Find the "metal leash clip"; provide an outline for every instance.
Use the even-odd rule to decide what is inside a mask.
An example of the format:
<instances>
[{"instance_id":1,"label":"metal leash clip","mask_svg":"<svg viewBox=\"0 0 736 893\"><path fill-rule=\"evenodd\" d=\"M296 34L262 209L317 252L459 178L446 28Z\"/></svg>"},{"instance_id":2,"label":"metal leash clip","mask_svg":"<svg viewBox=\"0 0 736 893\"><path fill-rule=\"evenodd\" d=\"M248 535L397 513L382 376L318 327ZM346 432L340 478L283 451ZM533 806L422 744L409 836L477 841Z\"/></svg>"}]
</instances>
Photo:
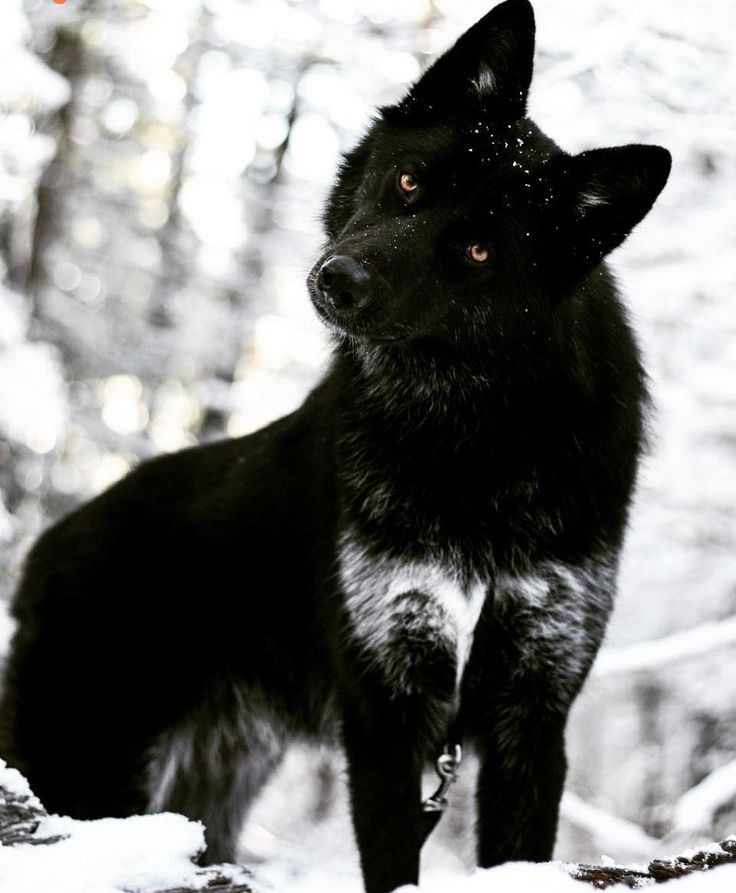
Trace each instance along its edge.
<instances>
[{"instance_id":1,"label":"metal leash clip","mask_svg":"<svg viewBox=\"0 0 736 893\"><path fill-rule=\"evenodd\" d=\"M457 781L459 768L462 761L462 747L458 744L453 745L446 745L442 753L438 758L435 765L436 771L440 779L440 784L436 791L422 803L422 810L426 813L443 813L447 805L447 794L453 783Z\"/></svg>"}]
</instances>

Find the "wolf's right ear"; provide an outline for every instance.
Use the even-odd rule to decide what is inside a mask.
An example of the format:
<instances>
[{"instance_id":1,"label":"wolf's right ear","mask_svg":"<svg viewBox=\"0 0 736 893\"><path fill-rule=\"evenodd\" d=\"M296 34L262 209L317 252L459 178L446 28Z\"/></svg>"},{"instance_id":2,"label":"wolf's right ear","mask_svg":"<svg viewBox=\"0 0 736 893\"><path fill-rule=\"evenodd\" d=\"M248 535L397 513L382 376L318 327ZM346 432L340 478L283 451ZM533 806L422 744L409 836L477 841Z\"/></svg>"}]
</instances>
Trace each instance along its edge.
<instances>
[{"instance_id":1,"label":"wolf's right ear","mask_svg":"<svg viewBox=\"0 0 736 893\"><path fill-rule=\"evenodd\" d=\"M512 119L523 117L532 75L535 37L535 21L530 0L506 0L493 9L461 36L453 46L434 62L398 104L383 110L384 116L389 119L414 121L442 115L466 101L478 103L495 114Z\"/></svg>"},{"instance_id":2,"label":"wolf's right ear","mask_svg":"<svg viewBox=\"0 0 736 893\"><path fill-rule=\"evenodd\" d=\"M557 268L570 269L577 273L590 269L625 240L632 230L648 213L667 181L671 167L671 155L665 148L652 145L628 145L613 148L589 150L576 156L559 155L548 161L548 174L558 195L551 208L553 224L551 239L551 255Z\"/></svg>"}]
</instances>

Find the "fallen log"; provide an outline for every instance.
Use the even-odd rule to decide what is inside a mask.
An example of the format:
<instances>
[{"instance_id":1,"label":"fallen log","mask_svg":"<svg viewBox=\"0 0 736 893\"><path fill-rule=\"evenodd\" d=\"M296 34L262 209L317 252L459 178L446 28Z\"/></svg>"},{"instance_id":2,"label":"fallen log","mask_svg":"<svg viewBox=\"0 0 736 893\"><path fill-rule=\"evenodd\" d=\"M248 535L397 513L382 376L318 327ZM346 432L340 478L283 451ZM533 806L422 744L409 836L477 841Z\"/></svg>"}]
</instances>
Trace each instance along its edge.
<instances>
[{"instance_id":1,"label":"fallen log","mask_svg":"<svg viewBox=\"0 0 736 893\"><path fill-rule=\"evenodd\" d=\"M623 884L633 889L659 884L700 871L709 870L727 864L736 864L736 838L732 837L687 856L678 856L671 859L657 859L650 862L646 869L632 869L614 866L577 865L567 866L571 876L578 880L584 881L599 889L605 889L616 884Z\"/></svg>"},{"instance_id":2,"label":"fallen log","mask_svg":"<svg viewBox=\"0 0 736 893\"><path fill-rule=\"evenodd\" d=\"M73 843L75 835L84 836L92 826L108 824L105 837L111 844L110 851L120 868L122 878L129 876L133 878L130 888L149 890L153 893L260 893L252 883L248 869L238 866L198 867L192 860L205 845L202 826L173 815L131 817L127 819L106 819L99 822L80 822L62 817L50 816L40 801L33 794L23 776L0 760L0 859L5 847L22 849L21 845L49 848L44 855L49 856L65 844ZM24 864L8 867L0 862L0 887L8 893L13 893L13 881L22 880L24 890L30 886L24 872L33 872L33 880L39 879L36 889L51 889L57 867L52 859L40 857L35 859L25 858ZM74 862L80 876L79 890L83 893L96 887L96 877L84 876L90 869L88 861L104 863L105 853L101 851L101 838L97 834L87 847L80 847L84 858L80 860L74 853L67 863ZM121 846L116 847L116 831L137 822L145 822L133 839L127 833ZM152 850L160 844L162 851L161 864L146 862L145 844ZM171 856L171 884L167 884L166 845L175 843ZM127 866L118 851L133 840ZM148 880L161 879L164 883L154 888L147 880L146 873L150 873ZM10 872L10 879L3 874L3 868Z\"/></svg>"}]
</instances>

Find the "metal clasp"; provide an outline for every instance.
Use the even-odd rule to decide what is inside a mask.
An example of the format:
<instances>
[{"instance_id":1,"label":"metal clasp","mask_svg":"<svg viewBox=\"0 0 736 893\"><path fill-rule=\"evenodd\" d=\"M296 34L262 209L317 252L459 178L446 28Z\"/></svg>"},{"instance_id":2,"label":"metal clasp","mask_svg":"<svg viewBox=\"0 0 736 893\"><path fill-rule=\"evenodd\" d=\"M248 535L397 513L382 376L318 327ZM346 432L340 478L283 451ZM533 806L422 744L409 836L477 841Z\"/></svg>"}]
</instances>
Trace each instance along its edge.
<instances>
[{"instance_id":1,"label":"metal clasp","mask_svg":"<svg viewBox=\"0 0 736 893\"><path fill-rule=\"evenodd\" d=\"M444 812L447 805L447 794L452 784L456 782L458 777L458 770L462 761L462 747L458 744L453 745L446 745L442 753L438 758L435 765L436 771L440 779L440 784L436 791L422 803L422 812Z\"/></svg>"}]
</instances>

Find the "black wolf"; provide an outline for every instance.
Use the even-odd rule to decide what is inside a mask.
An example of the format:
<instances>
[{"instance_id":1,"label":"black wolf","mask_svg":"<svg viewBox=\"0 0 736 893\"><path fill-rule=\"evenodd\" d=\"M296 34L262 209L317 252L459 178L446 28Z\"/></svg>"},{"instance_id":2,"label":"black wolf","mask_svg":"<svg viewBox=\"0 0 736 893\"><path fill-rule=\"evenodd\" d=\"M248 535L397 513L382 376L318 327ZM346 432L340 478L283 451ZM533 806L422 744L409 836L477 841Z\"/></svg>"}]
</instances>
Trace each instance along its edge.
<instances>
[{"instance_id":1,"label":"black wolf","mask_svg":"<svg viewBox=\"0 0 736 893\"><path fill-rule=\"evenodd\" d=\"M647 213L668 178L671 156L661 147L635 145L566 155L524 115L533 59L534 19L528 0L507 0L479 21L394 105L381 110L367 135L345 159L326 206L326 247L307 280L311 301L336 338L332 366L298 411L249 436L185 451L143 464L128 477L45 533L32 552L14 608L19 625L9 660L2 714L2 754L21 768L49 809L83 818L170 809L206 822L209 860L232 859L242 818L291 739L338 734L346 751L353 816L366 889L378 893L417 881L422 838L420 777L423 765L440 751L451 722L481 756L477 792L479 865L551 858L565 771L565 720L604 635L644 430L645 377L627 318L603 260Z\"/></svg>"}]
</instances>

